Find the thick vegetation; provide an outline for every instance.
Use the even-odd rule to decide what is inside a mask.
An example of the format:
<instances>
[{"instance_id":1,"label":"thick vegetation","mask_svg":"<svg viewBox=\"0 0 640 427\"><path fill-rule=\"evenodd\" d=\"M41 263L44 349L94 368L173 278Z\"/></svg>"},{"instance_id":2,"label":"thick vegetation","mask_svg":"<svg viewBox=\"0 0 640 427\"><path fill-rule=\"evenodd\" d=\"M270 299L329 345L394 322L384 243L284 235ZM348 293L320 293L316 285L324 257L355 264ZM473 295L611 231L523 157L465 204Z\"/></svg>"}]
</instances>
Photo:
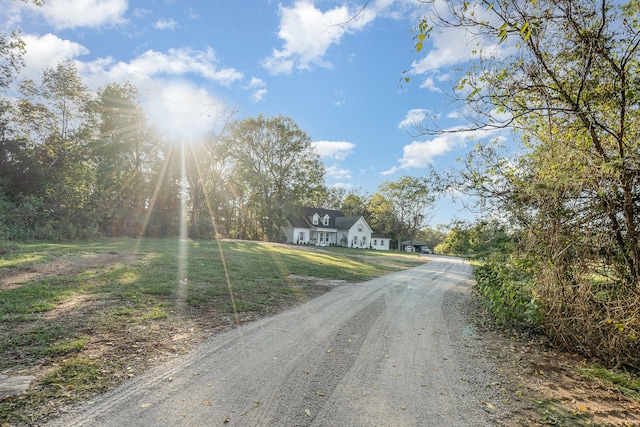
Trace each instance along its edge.
<instances>
[{"instance_id":1,"label":"thick vegetation","mask_svg":"<svg viewBox=\"0 0 640 427\"><path fill-rule=\"evenodd\" d=\"M518 155L506 157L496 142L477 147L469 156L460 174L451 180L458 189L478 195L511 229L514 242L512 254L486 275L523 292L517 301L525 301L531 296L542 312L536 317L547 334L566 347L599 358L609 365L640 363L640 157L638 76L640 72L640 27L638 2L567 0L452 2L419 25L421 43L432 24L470 29L478 42L477 59L455 88L461 102L467 104L473 129L511 128L522 143L517 148ZM500 55L501 49L483 49L500 42L510 55Z\"/></svg>"}]
</instances>

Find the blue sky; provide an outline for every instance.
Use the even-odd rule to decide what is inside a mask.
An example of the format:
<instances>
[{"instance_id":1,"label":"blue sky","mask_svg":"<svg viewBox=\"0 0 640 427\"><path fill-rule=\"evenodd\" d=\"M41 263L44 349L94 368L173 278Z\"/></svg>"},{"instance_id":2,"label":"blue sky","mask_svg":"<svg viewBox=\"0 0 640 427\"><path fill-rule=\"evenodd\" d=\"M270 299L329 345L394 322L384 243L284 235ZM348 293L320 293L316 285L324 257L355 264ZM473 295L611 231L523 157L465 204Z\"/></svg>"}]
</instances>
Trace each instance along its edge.
<instances>
[{"instance_id":1,"label":"blue sky","mask_svg":"<svg viewBox=\"0 0 640 427\"><path fill-rule=\"evenodd\" d=\"M454 68L463 66L473 49L467 36L451 31L435 31L421 53L415 53L412 30L428 6L416 0L370 0L363 13L357 14L366 1L302 0L210 0L46 0L44 8L17 1L0 0L0 13L3 33L20 27L27 50L22 76L37 79L44 68L65 60L74 60L84 81L93 90L110 82L132 82L139 90L141 103L150 118L163 132L185 140L199 137L211 127L211 119L223 107L237 111L235 118L282 115L290 117L312 138L327 167L326 184L374 192L380 183L405 175L424 176L430 164L441 170L454 164L456 158L463 157L481 137L472 133L420 136L415 128L428 112L444 128L462 127L460 105L451 105L446 95L455 76ZM433 209L431 225L445 224L454 219L473 219L460 204L443 197ZM436 1L436 7L442 7L444 1ZM405 75L412 77L409 83L404 82Z\"/></svg>"}]
</instances>

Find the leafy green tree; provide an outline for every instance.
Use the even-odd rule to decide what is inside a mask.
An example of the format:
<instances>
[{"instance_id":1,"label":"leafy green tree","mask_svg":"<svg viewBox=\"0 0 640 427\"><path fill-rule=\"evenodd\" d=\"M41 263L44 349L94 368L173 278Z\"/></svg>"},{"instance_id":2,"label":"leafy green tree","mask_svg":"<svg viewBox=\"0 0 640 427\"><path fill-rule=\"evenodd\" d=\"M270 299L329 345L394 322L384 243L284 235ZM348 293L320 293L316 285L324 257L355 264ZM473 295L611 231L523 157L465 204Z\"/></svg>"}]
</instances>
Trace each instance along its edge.
<instances>
[{"instance_id":1,"label":"leafy green tree","mask_svg":"<svg viewBox=\"0 0 640 427\"><path fill-rule=\"evenodd\" d=\"M261 115L256 118L249 118L231 123L229 134L225 139L234 165L234 182L236 187L244 187L236 190L236 194L244 194L244 199L240 201L246 208L242 214L246 219L257 226L260 237L272 241L278 241L288 211L300 205L303 200L313 198L313 194L324 192L324 177L325 169L307 134L303 131L289 118L281 116L268 118Z\"/></svg>"},{"instance_id":2,"label":"leafy green tree","mask_svg":"<svg viewBox=\"0 0 640 427\"><path fill-rule=\"evenodd\" d=\"M193 238L200 237L211 237L218 234L216 222L220 217L222 207L227 196L226 191L231 170L227 164L230 153L226 149L222 141L226 134L232 118L238 112L225 106L219 106L212 120L212 133L205 138L197 141L192 141L184 145L186 160L186 177L188 184L190 207L189 236ZM204 216L207 220L200 220Z\"/></svg>"},{"instance_id":3,"label":"leafy green tree","mask_svg":"<svg viewBox=\"0 0 640 427\"><path fill-rule=\"evenodd\" d=\"M317 195L321 196L316 200L310 200L302 204L305 206L315 206L322 207L327 209L336 210L340 210L344 199L346 194L346 189L343 187L330 187L321 192Z\"/></svg>"},{"instance_id":4,"label":"leafy green tree","mask_svg":"<svg viewBox=\"0 0 640 427\"><path fill-rule=\"evenodd\" d=\"M427 178L404 176L395 181L382 183L378 188L378 192L372 196L369 202L369 209L373 226L377 230L383 230L388 234L392 236L399 242L406 238L413 241L419 230L423 228L428 217L428 209L433 203L435 199Z\"/></svg>"},{"instance_id":5,"label":"leafy green tree","mask_svg":"<svg viewBox=\"0 0 640 427\"><path fill-rule=\"evenodd\" d=\"M70 61L66 61L53 68L48 68L43 71L41 81L25 80L20 83L20 90L22 97L17 100L17 117L16 136L27 141L28 148L34 150L44 172L46 187L46 204L55 214L56 227L66 238L93 234L96 230L96 219L91 197L93 189L95 167L90 155L90 143L94 136L95 131L89 109L90 96L87 88L79 76L75 65Z\"/></svg>"},{"instance_id":6,"label":"leafy green tree","mask_svg":"<svg viewBox=\"0 0 640 427\"><path fill-rule=\"evenodd\" d=\"M24 43L19 37L20 31L15 31L9 34L0 34L0 88L7 88L12 82L16 74L23 64L22 57L24 53Z\"/></svg>"},{"instance_id":7,"label":"leafy green tree","mask_svg":"<svg viewBox=\"0 0 640 427\"><path fill-rule=\"evenodd\" d=\"M382 235L391 237L393 244L397 245L398 240L395 231L398 228L396 224L397 219L394 215L394 208L391 200L382 195L380 192L376 192L369 197L367 202L368 222L374 231Z\"/></svg>"},{"instance_id":8,"label":"leafy green tree","mask_svg":"<svg viewBox=\"0 0 640 427\"><path fill-rule=\"evenodd\" d=\"M102 233L114 236L126 235L133 236L142 234L143 222L146 211L146 204L152 192L151 171L154 166L154 159L158 154L158 148L153 142L154 135L141 108L137 103L137 89L130 84L112 83L98 90L97 96L91 107L98 122L99 132L92 146L92 156L96 164L96 204L100 213Z\"/></svg>"},{"instance_id":9,"label":"leafy green tree","mask_svg":"<svg viewBox=\"0 0 640 427\"><path fill-rule=\"evenodd\" d=\"M430 228L424 228L419 231L415 236L416 240L424 242L427 246L429 248L432 250L446 238L447 234L446 232L442 230L440 226L436 229Z\"/></svg>"},{"instance_id":10,"label":"leafy green tree","mask_svg":"<svg viewBox=\"0 0 640 427\"><path fill-rule=\"evenodd\" d=\"M495 145L478 147L465 164L460 184L482 196L512 222L522 235L520 256L535 266L537 292L548 307L544 317L547 332L563 344L590 355L597 355L607 360L637 359L640 351L636 296L640 287L640 240L638 219L640 206L640 144L638 76L640 72L640 38L639 5L636 0L623 3L606 0L483 1L472 3L460 0L447 2L448 11L428 16L418 27L420 44L433 24L468 28L475 34L477 59L458 83L456 95L468 106L470 124L475 128L512 127L523 140L521 155L514 159L505 160ZM510 49L510 56L490 56L487 45L497 42Z\"/></svg>"},{"instance_id":11,"label":"leafy green tree","mask_svg":"<svg viewBox=\"0 0 640 427\"><path fill-rule=\"evenodd\" d=\"M352 190L345 196L341 204L340 209L346 216L362 216L366 218L370 216L367 208L368 200L368 195L365 194L358 191Z\"/></svg>"}]
</instances>

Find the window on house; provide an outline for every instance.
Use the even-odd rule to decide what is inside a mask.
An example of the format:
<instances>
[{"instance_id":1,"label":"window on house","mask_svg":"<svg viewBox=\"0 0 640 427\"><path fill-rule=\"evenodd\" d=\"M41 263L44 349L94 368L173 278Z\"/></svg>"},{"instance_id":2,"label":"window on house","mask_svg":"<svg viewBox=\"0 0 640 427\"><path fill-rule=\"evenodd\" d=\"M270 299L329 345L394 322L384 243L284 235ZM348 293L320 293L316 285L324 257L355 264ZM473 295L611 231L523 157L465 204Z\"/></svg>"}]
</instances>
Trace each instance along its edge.
<instances>
[{"instance_id":1,"label":"window on house","mask_svg":"<svg viewBox=\"0 0 640 427\"><path fill-rule=\"evenodd\" d=\"M316 213L313 217L313 224L316 225L318 224L318 220L319 218L317 214Z\"/></svg>"},{"instance_id":2,"label":"window on house","mask_svg":"<svg viewBox=\"0 0 640 427\"><path fill-rule=\"evenodd\" d=\"M363 231L363 227L362 224L359 224L358 227L358 231L361 232Z\"/></svg>"},{"instance_id":3,"label":"window on house","mask_svg":"<svg viewBox=\"0 0 640 427\"><path fill-rule=\"evenodd\" d=\"M304 232L301 231L299 234L299 238L298 239L299 243L303 243L305 240L305 236Z\"/></svg>"},{"instance_id":4,"label":"window on house","mask_svg":"<svg viewBox=\"0 0 640 427\"><path fill-rule=\"evenodd\" d=\"M329 221L330 219L328 215L325 215L324 220L323 222L325 226L328 226L329 225Z\"/></svg>"},{"instance_id":5,"label":"window on house","mask_svg":"<svg viewBox=\"0 0 640 427\"><path fill-rule=\"evenodd\" d=\"M378 239L374 239L373 244L375 246L377 246L378 245L377 240Z\"/></svg>"}]
</instances>

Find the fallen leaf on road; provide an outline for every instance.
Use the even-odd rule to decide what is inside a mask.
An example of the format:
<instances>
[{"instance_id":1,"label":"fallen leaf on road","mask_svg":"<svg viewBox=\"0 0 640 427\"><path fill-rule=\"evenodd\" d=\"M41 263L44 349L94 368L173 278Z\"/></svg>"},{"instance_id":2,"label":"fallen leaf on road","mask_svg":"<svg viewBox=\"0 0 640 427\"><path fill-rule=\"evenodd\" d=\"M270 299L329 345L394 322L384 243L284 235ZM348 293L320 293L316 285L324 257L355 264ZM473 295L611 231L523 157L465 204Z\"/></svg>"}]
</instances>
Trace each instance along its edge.
<instances>
[{"instance_id":1,"label":"fallen leaf on road","mask_svg":"<svg viewBox=\"0 0 640 427\"><path fill-rule=\"evenodd\" d=\"M141 408L145 408L149 407L153 405L152 403L144 403L140 405Z\"/></svg>"},{"instance_id":2,"label":"fallen leaf on road","mask_svg":"<svg viewBox=\"0 0 640 427\"><path fill-rule=\"evenodd\" d=\"M402 405L404 406L400 406L401 411L402 410L406 410L407 409L406 406Z\"/></svg>"},{"instance_id":3,"label":"fallen leaf on road","mask_svg":"<svg viewBox=\"0 0 640 427\"><path fill-rule=\"evenodd\" d=\"M489 409L493 411L496 409L494 405L492 403L482 400L481 403L483 404Z\"/></svg>"},{"instance_id":4,"label":"fallen leaf on road","mask_svg":"<svg viewBox=\"0 0 640 427\"><path fill-rule=\"evenodd\" d=\"M305 412L307 416L311 417L311 411L309 409L305 409Z\"/></svg>"},{"instance_id":5,"label":"fallen leaf on road","mask_svg":"<svg viewBox=\"0 0 640 427\"><path fill-rule=\"evenodd\" d=\"M210 401L206 400L204 400L202 404L202 405L207 406L212 406L212 403Z\"/></svg>"},{"instance_id":6,"label":"fallen leaf on road","mask_svg":"<svg viewBox=\"0 0 640 427\"><path fill-rule=\"evenodd\" d=\"M316 395L321 396L325 396L325 393L321 391L316 391Z\"/></svg>"}]
</instances>

